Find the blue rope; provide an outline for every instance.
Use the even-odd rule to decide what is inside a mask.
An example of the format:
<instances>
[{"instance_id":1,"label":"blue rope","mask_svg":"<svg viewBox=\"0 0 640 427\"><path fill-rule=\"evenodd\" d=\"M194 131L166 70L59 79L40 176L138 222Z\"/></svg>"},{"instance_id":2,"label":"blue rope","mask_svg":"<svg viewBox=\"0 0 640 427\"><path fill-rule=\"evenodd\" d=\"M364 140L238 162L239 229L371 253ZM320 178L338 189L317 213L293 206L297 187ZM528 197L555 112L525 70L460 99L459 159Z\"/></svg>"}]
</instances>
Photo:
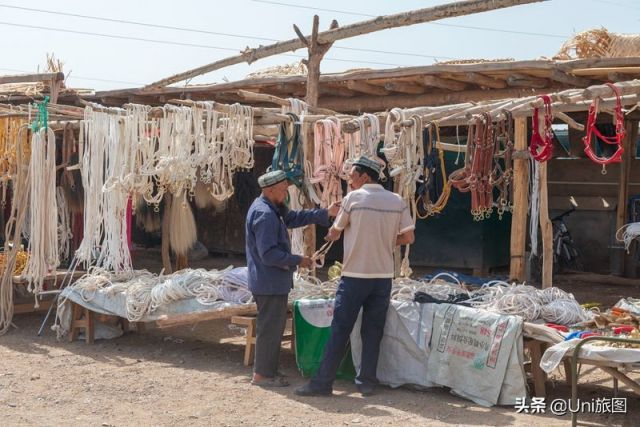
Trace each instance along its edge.
<instances>
[{"instance_id":1,"label":"blue rope","mask_svg":"<svg viewBox=\"0 0 640 427\"><path fill-rule=\"evenodd\" d=\"M298 116L292 113L286 113L291 117L293 124L293 134L289 137L287 134L287 124L283 122L280 126L278 138L276 142L275 149L272 161L271 170L281 170L285 172L288 180L299 188L303 186L304 171L303 152L300 146L300 124Z\"/></svg>"}]
</instances>

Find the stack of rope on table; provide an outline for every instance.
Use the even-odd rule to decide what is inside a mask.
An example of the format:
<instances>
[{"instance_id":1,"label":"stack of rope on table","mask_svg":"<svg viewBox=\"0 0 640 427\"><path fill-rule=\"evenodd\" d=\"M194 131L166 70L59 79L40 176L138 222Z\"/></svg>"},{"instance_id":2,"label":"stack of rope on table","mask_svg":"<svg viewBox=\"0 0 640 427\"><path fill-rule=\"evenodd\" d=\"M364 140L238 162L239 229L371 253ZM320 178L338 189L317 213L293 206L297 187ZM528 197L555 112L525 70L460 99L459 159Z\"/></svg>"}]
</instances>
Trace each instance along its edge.
<instances>
[{"instance_id":1,"label":"stack of rope on table","mask_svg":"<svg viewBox=\"0 0 640 427\"><path fill-rule=\"evenodd\" d=\"M251 293L238 277L232 275L232 266L222 270L184 269L169 275L162 275L158 276L145 270L136 270L131 272L115 273L99 268L93 268L84 276L69 287L79 293L85 302L93 301L97 292L105 292L109 294L125 294L127 319L132 322L139 321L159 308L172 302L186 299L195 298L199 303L204 305L225 307L228 303L241 304L251 302Z\"/></svg>"}]
</instances>

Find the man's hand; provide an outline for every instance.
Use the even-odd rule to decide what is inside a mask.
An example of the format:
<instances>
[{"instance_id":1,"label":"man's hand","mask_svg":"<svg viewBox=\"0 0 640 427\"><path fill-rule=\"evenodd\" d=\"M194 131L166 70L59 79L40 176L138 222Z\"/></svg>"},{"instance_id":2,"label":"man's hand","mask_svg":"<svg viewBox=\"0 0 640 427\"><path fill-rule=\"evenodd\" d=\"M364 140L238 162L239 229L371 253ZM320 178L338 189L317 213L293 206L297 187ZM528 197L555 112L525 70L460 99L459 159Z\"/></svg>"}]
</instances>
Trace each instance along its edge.
<instances>
[{"instance_id":1,"label":"man's hand","mask_svg":"<svg viewBox=\"0 0 640 427\"><path fill-rule=\"evenodd\" d=\"M299 267L307 269L311 269L313 262L311 258L309 257L303 257L300 262L299 265Z\"/></svg>"},{"instance_id":2,"label":"man's hand","mask_svg":"<svg viewBox=\"0 0 640 427\"><path fill-rule=\"evenodd\" d=\"M326 242L327 241L335 241L339 239L340 237L341 232L332 227L331 227L325 237Z\"/></svg>"},{"instance_id":3,"label":"man's hand","mask_svg":"<svg viewBox=\"0 0 640 427\"><path fill-rule=\"evenodd\" d=\"M328 215L331 217L336 217L338 214L341 207L341 201L339 201L332 203L328 208Z\"/></svg>"}]
</instances>

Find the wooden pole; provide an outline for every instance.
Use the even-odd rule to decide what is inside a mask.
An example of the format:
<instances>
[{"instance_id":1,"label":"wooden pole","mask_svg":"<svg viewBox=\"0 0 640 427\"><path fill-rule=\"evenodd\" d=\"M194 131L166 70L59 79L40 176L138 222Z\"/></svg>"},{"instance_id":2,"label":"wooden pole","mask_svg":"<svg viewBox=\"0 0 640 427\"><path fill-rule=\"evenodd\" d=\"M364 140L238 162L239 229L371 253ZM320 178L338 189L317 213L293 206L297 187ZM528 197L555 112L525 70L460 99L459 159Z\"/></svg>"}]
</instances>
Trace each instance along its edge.
<instances>
[{"instance_id":1,"label":"wooden pole","mask_svg":"<svg viewBox=\"0 0 640 427\"><path fill-rule=\"evenodd\" d=\"M0 76L0 84L17 83L37 82L52 81L64 81L64 73L60 72L54 72L52 73L24 74L20 75L12 75Z\"/></svg>"},{"instance_id":2,"label":"wooden pole","mask_svg":"<svg viewBox=\"0 0 640 427\"><path fill-rule=\"evenodd\" d=\"M525 280L525 250L527 231L528 189L529 170L528 169L528 159L514 159L513 201L514 205L512 217L510 247L510 278L521 282ZM515 121L515 150L524 150L527 146L527 122L526 118L517 118Z\"/></svg>"},{"instance_id":3,"label":"wooden pole","mask_svg":"<svg viewBox=\"0 0 640 427\"><path fill-rule=\"evenodd\" d=\"M320 67L322 59L332 45L332 41L324 43L318 41L319 19L318 14L313 17L312 33L310 37L305 37L296 25L294 25L294 30L302 43L306 45L308 51L307 70L308 68L306 91L306 96L305 100L309 107L314 108L318 106L320 71ZM311 256L315 253L316 247L316 229L315 225L310 225L304 228L304 256ZM305 156L311 156L314 151L313 136L313 129L311 123L305 123L303 128L304 140L304 150ZM331 31L338 28L338 22L334 19L330 26ZM307 196L305 204L306 209L314 205Z\"/></svg>"},{"instance_id":4,"label":"wooden pole","mask_svg":"<svg viewBox=\"0 0 640 427\"><path fill-rule=\"evenodd\" d=\"M540 177L539 188L539 213L541 233L543 248L542 289L553 286L553 238L552 223L549 217L548 198L547 171L548 162L542 162L538 164Z\"/></svg>"},{"instance_id":5,"label":"wooden pole","mask_svg":"<svg viewBox=\"0 0 640 427\"><path fill-rule=\"evenodd\" d=\"M635 157L635 143L638 136L638 121L626 121L625 125L626 135L622 143L625 150L622 161L620 165L619 186L616 219L616 230L619 230L622 226L628 222L628 212L629 180L632 162ZM615 249L619 251L619 269L613 273L625 274L625 255L621 250Z\"/></svg>"},{"instance_id":6,"label":"wooden pole","mask_svg":"<svg viewBox=\"0 0 640 427\"><path fill-rule=\"evenodd\" d=\"M383 16L353 24L340 28L333 28L328 31L317 34L316 39L319 44L326 44L339 40L386 29L406 26L448 18L462 16L520 5L545 1L548 0L467 0L387 16ZM252 49L248 48L238 55L227 58L184 72L171 76L150 84L144 88L149 89L165 86L195 77L206 73L233 65L245 62L249 64L259 59L296 50L305 47L305 43L298 38Z\"/></svg>"}]
</instances>

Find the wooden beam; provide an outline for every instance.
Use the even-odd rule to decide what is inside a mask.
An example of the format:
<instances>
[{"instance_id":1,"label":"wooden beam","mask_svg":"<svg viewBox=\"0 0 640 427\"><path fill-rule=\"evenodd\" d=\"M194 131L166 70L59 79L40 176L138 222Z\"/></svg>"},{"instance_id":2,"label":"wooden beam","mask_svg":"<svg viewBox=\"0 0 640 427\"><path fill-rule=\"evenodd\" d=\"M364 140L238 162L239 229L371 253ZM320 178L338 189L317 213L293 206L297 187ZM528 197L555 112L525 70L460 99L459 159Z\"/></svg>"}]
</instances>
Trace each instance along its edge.
<instances>
[{"instance_id":1,"label":"wooden beam","mask_svg":"<svg viewBox=\"0 0 640 427\"><path fill-rule=\"evenodd\" d=\"M385 83L384 88L392 92L399 92L407 94L421 94L425 92L425 87L417 84L406 82L401 82L389 82Z\"/></svg>"},{"instance_id":2,"label":"wooden beam","mask_svg":"<svg viewBox=\"0 0 640 427\"><path fill-rule=\"evenodd\" d=\"M612 67L590 68L582 68L574 69L569 72L575 76L606 76L610 73L614 72L620 74L640 74L640 66L630 66L624 67Z\"/></svg>"},{"instance_id":3,"label":"wooden beam","mask_svg":"<svg viewBox=\"0 0 640 427\"><path fill-rule=\"evenodd\" d=\"M325 96L344 97L352 97L356 95L356 92L353 91L342 86L335 86L331 85L331 86L325 84L320 86L319 91L322 96L327 95Z\"/></svg>"},{"instance_id":4,"label":"wooden beam","mask_svg":"<svg viewBox=\"0 0 640 427\"><path fill-rule=\"evenodd\" d=\"M548 197L547 172L548 162L542 162L538 164L539 172L539 216L540 220L541 238L543 247L542 282L542 289L553 286L553 236L552 223L549 216Z\"/></svg>"},{"instance_id":5,"label":"wooden beam","mask_svg":"<svg viewBox=\"0 0 640 427\"><path fill-rule=\"evenodd\" d=\"M40 82L57 81L64 81L64 73L60 72L55 72L53 73L39 73L33 74L11 75L0 76L0 84L15 83Z\"/></svg>"},{"instance_id":6,"label":"wooden beam","mask_svg":"<svg viewBox=\"0 0 640 427\"><path fill-rule=\"evenodd\" d=\"M589 79L566 73L556 69L557 70L552 70L549 77L554 81L568 85L572 86L581 87L587 87L592 83Z\"/></svg>"},{"instance_id":7,"label":"wooden beam","mask_svg":"<svg viewBox=\"0 0 640 427\"><path fill-rule=\"evenodd\" d=\"M442 89L456 91L461 91L467 89L467 83L446 79L431 75L421 76L420 82L425 85Z\"/></svg>"},{"instance_id":8,"label":"wooden beam","mask_svg":"<svg viewBox=\"0 0 640 427\"><path fill-rule=\"evenodd\" d=\"M512 216L510 246L510 278L522 283L525 279L525 249L527 234L528 189L528 176L529 172L528 163L528 159L514 159L513 198L514 207ZM524 150L527 146L527 122L526 118L519 118L515 120L514 150Z\"/></svg>"},{"instance_id":9,"label":"wooden beam","mask_svg":"<svg viewBox=\"0 0 640 427\"><path fill-rule=\"evenodd\" d=\"M549 82L546 79L523 74L517 73L513 73L507 76L506 82L508 86L517 87L525 87L541 89L549 86Z\"/></svg>"},{"instance_id":10,"label":"wooden beam","mask_svg":"<svg viewBox=\"0 0 640 427\"><path fill-rule=\"evenodd\" d=\"M507 87L507 83L503 80L496 79L477 72L469 72L467 73L457 74L453 74L445 73L442 77L454 80L475 84L484 87L495 89L503 89Z\"/></svg>"},{"instance_id":11,"label":"wooden beam","mask_svg":"<svg viewBox=\"0 0 640 427\"><path fill-rule=\"evenodd\" d=\"M622 144L625 150L620 167L619 183L616 216L616 231L628 222L628 214L629 180L632 162L635 158L635 145L638 135L638 121L626 121L625 126L626 134ZM624 274L625 270L624 266L625 262L625 257L622 250L619 250L619 260L618 271L614 271L614 273Z\"/></svg>"},{"instance_id":12,"label":"wooden beam","mask_svg":"<svg viewBox=\"0 0 640 427\"><path fill-rule=\"evenodd\" d=\"M361 96L347 99L339 97L325 97L320 100L320 106L341 112L360 111L379 111L401 106L406 108L417 107L421 107L426 105L433 106L446 105L467 102L494 100L523 97L538 94L545 94L550 91L547 89L543 90L519 88L510 88L506 89L492 91L482 90L451 92L429 93L418 95Z\"/></svg>"},{"instance_id":13,"label":"wooden beam","mask_svg":"<svg viewBox=\"0 0 640 427\"><path fill-rule=\"evenodd\" d=\"M401 27L448 18L462 16L520 5L545 1L547 0L466 0L392 15L384 16L319 33L316 38L319 44L331 43L343 39L391 28ZM248 48L238 55L227 58L162 79L147 86L146 88L162 87L229 66L245 62L249 64L259 59L299 49L305 47L304 42L299 38L294 39L252 49Z\"/></svg>"},{"instance_id":14,"label":"wooden beam","mask_svg":"<svg viewBox=\"0 0 640 427\"><path fill-rule=\"evenodd\" d=\"M354 91L363 93L368 95L385 96L391 93L384 88L379 86L373 85L364 81L356 80L350 80L346 82L347 88Z\"/></svg>"}]
</instances>

